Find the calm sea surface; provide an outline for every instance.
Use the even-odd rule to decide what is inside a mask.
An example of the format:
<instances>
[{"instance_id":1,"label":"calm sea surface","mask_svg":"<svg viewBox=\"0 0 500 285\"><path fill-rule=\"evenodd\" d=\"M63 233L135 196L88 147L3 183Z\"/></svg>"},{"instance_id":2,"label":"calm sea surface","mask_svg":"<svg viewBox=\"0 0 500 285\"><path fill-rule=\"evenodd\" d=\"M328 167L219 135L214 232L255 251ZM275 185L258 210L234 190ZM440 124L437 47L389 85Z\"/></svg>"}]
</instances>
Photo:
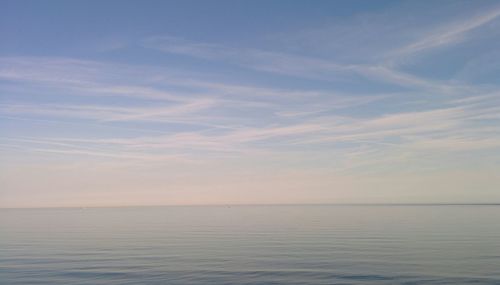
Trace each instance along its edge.
<instances>
[{"instance_id":1,"label":"calm sea surface","mask_svg":"<svg viewBox=\"0 0 500 285\"><path fill-rule=\"evenodd\" d=\"M500 206L274 206L192 207L156 207L0 210L0 284L427 284L500 284Z\"/></svg>"}]
</instances>

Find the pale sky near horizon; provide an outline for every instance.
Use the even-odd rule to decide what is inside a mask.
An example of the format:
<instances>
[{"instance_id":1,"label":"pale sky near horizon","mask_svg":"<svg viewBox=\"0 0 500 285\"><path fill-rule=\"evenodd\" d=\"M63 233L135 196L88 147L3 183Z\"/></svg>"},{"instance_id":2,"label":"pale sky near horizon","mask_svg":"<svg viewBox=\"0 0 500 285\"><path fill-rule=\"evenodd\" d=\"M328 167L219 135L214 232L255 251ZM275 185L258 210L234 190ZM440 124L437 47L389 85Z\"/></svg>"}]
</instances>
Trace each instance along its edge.
<instances>
[{"instance_id":1,"label":"pale sky near horizon","mask_svg":"<svg viewBox=\"0 0 500 285\"><path fill-rule=\"evenodd\" d=\"M500 1L132 1L0 1L0 207L105 206L136 205L328 203L465 203L500 202Z\"/></svg>"}]
</instances>

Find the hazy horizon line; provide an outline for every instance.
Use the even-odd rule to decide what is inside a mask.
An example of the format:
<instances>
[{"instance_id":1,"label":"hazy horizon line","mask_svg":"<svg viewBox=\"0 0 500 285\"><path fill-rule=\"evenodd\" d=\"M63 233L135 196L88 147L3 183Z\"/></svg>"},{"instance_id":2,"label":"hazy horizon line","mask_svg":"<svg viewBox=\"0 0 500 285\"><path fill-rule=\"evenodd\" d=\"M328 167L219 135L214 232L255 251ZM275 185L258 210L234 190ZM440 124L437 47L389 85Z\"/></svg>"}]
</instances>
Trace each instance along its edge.
<instances>
[{"instance_id":1,"label":"hazy horizon line","mask_svg":"<svg viewBox=\"0 0 500 285\"><path fill-rule=\"evenodd\" d=\"M81 209L104 208L134 208L157 207L237 207L260 206L500 206L500 202L485 202L463 203L437 202L431 203L281 203L269 203L251 204L253 203L245 204L177 204L155 205L132 205L98 206L58 206L36 207L0 207L0 210L19 209Z\"/></svg>"}]
</instances>

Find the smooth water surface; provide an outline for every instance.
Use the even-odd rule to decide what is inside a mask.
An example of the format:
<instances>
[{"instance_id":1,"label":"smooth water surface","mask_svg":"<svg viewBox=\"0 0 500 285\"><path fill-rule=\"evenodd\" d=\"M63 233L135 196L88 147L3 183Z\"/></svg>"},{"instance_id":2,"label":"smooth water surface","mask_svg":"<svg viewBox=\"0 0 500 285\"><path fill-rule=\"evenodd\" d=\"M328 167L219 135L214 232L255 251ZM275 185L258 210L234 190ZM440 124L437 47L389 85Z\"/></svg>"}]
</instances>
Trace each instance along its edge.
<instances>
[{"instance_id":1,"label":"smooth water surface","mask_svg":"<svg viewBox=\"0 0 500 285\"><path fill-rule=\"evenodd\" d=\"M79 209L0 209L0 284L427 284L500 284L500 206L457 205L453 206L367 206L354 205L348 206L223 206L99 208Z\"/></svg>"}]
</instances>

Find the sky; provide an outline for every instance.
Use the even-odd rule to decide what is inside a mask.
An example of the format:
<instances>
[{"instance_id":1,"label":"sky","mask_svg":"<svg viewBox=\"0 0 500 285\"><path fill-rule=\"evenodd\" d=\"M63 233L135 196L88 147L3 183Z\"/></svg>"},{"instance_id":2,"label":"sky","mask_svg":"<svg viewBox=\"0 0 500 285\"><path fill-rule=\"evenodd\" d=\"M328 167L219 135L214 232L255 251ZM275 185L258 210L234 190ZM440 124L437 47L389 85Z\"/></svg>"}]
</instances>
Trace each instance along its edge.
<instances>
[{"instance_id":1,"label":"sky","mask_svg":"<svg viewBox=\"0 0 500 285\"><path fill-rule=\"evenodd\" d=\"M76 207L145 205L255 204L368 203L500 203L500 1L298 1L255 0L205 1L0 1L0 207Z\"/></svg>"}]
</instances>

